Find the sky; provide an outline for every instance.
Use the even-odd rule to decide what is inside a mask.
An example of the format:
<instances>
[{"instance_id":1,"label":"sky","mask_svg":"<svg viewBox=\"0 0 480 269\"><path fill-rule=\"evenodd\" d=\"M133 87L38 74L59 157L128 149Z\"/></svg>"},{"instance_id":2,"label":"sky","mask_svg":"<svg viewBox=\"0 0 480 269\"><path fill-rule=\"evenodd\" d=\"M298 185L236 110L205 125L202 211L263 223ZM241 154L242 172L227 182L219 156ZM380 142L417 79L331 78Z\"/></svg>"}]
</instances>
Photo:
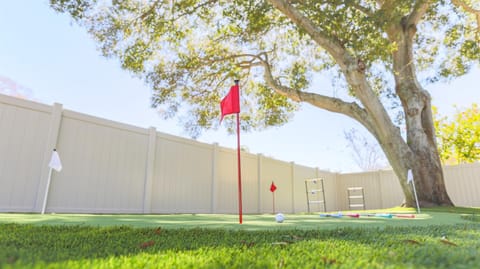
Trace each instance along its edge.
<instances>
[{"instance_id":1,"label":"sky","mask_svg":"<svg viewBox=\"0 0 480 269\"><path fill-rule=\"evenodd\" d=\"M140 79L121 69L118 61L101 56L94 43L84 29L74 24L67 15L55 13L48 5L47 0L0 0L0 80L11 81L22 86L20 91L34 101L50 105L60 103L65 109L145 128L155 127L157 131L187 138L190 138L176 120L164 121L150 105L150 90ZM301 109L287 125L266 130L241 134L241 144L252 153L272 157L276 159L335 172L356 172L360 170L352 155L352 151L344 137L344 132L353 128L365 132L359 124L345 116L317 109L308 105L302 105ZM463 109L475 102L480 103L478 80L480 69L476 68L467 75L448 83L442 83L426 86L433 98L432 104L437 106L441 115L448 116L455 112L454 104ZM222 147L236 148L236 138L222 129L206 131L196 140L207 143L217 143ZM326 83L320 87L329 88L330 84Z\"/></svg>"}]
</instances>

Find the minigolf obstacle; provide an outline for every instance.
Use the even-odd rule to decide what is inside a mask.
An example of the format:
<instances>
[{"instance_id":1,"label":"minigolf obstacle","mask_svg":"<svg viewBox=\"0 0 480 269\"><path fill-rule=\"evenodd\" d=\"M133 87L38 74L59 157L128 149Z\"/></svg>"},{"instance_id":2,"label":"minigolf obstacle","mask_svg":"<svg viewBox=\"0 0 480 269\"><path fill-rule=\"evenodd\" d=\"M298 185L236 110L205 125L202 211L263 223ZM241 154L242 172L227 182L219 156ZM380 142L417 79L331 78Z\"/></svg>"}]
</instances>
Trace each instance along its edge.
<instances>
[{"instance_id":1,"label":"minigolf obstacle","mask_svg":"<svg viewBox=\"0 0 480 269\"><path fill-rule=\"evenodd\" d=\"M342 217L357 218L365 217L372 218L382 218L389 219L396 218L411 219L416 218L416 214L402 214L382 213L367 213L363 214L357 213L347 213L345 214L341 212L337 212L339 213L324 214L320 214L321 219L322 218L328 218L326 217L335 218L344 218Z\"/></svg>"},{"instance_id":2,"label":"minigolf obstacle","mask_svg":"<svg viewBox=\"0 0 480 269\"><path fill-rule=\"evenodd\" d=\"M349 208L350 210L355 209L361 209L365 210L366 209L365 204L365 197L364 188L362 187L350 187L348 188L347 189L347 193Z\"/></svg>"},{"instance_id":3,"label":"minigolf obstacle","mask_svg":"<svg viewBox=\"0 0 480 269\"><path fill-rule=\"evenodd\" d=\"M315 178L311 179L306 179L305 182L306 193L307 201L307 205L308 213L310 213L312 209L312 205L317 205L317 211L321 211L326 212L325 194L324 187L324 183L322 178Z\"/></svg>"}]
</instances>

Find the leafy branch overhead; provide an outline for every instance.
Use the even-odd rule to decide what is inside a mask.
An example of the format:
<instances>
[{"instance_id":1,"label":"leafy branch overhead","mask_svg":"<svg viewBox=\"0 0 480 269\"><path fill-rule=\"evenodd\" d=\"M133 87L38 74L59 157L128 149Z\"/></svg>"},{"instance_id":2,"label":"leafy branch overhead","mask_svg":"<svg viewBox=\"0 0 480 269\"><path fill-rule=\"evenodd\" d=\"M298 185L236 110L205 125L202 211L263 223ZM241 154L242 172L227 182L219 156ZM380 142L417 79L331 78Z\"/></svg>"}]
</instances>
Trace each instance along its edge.
<instances>
[{"instance_id":1,"label":"leafy branch overhead","mask_svg":"<svg viewBox=\"0 0 480 269\"><path fill-rule=\"evenodd\" d=\"M386 75L372 72L371 67L391 70L391 56L397 45L395 40L388 36L394 22L410 11L415 1L385 1L381 7L373 1L269 1L215 1L209 0L169 1L113 1L109 6L105 1L67 0L51 0L51 6L58 11L69 13L95 37L104 56L120 59L122 67L143 78L153 89L152 106L161 108L167 118L176 115L182 104L187 104L186 126L197 125L202 128L215 128L218 116L218 102L235 78L241 79L244 90L243 94L244 128L259 128L286 123L298 106L290 100L313 103L335 112L347 113L351 116L362 111L359 107L319 94L324 87L310 84L314 76L327 69L339 70L354 67L371 74L371 81L384 81L375 87L377 92L387 91L392 86L384 84L388 81L377 77ZM438 2L430 7L430 14L440 15L425 25L424 28L437 28L450 21L450 31L461 25L468 28L470 24L463 24L460 15L450 19L441 13L442 2ZM425 32L425 38L418 38L419 47L426 45L433 51L439 51L440 44ZM446 67L465 57L457 52L454 58L449 57L437 63ZM429 79L438 79L440 75L460 74L468 68L463 66L435 75ZM418 62L432 63L434 55L425 52L419 55ZM470 40L454 39L449 43L463 43L467 48ZM275 106L266 104L265 97L274 98ZM277 9L290 13L289 19L279 13ZM297 19L301 27L294 24Z\"/></svg>"}]
</instances>

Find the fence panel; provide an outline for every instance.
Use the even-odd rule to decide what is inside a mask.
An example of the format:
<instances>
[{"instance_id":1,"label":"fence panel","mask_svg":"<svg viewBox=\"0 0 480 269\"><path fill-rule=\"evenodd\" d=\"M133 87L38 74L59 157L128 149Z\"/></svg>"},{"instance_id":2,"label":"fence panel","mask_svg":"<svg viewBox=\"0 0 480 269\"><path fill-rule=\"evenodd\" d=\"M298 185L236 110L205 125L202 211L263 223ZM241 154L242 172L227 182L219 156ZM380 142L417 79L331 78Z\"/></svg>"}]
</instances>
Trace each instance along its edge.
<instances>
[{"instance_id":1,"label":"fence panel","mask_svg":"<svg viewBox=\"0 0 480 269\"><path fill-rule=\"evenodd\" d=\"M155 161L155 166L153 179L152 202L151 208L153 213L209 213L211 209L212 185L212 146L167 135L162 134L157 136L157 141Z\"/></svg>"},{"instance_id":2,"label":"fence panel","mask_svg":"<svg viewBox=\"0 0 480 269\"><path fill-rule=\"evenodd\" d=\"M273 180L277 187L275 194L275 208L276 212L288 213L293 212L292 201L293 197L292 192L293 185L292 184L292 164L270 158L264 157L261 163L261 175L259 191L263 194L266 194L261 196L261 212L269 213L273 213L273 198L270 192L270 187Z\"/></svg>"},{"instance_id":3,"label":"fence panel","mask_svg":"<svg viewBox=\"0 0 480 269\"><path fill-rule=\"evenodd\" d=\"M214 194L216 197L216 213L231 213L238 212L238 180L237 155L236 151L230 149L220 148L216 166L217 171L216 186L216 193Z\"/></svg>"},{"instance_id":4,"label":"fence panel","mask_svg":"<svg viewBox=\"0 0 480 269\"><path fill-rule=\"evenodd\" d=\"M317 173L316 169L304 166L298 165L294 165L294 174L293 197L293 206L294 212L306 212L308 211L306 191L305 184L305 179L313 178L317 177L316 173ZM318 207L314 206L315 209L312 208L313 211L318 211ZM321 211L323 211L323 204L322 207Z\"/></svg>"},{"instance_id":5,"label":"fence panel","mask_svg":"<svg viewBox=\"0 0 480 269\"><path fill-rule=\"evenodd\" d=\"M255 213L259 213L258 203L259 205L259 192L264 192L264 190L258 188L259 184L258 172L258 159L256 155L251 154L242 152L241 164L242 168L241 174L242 178L242 202L243 212L247 214ZM233 197L229 198L232 199Z\"/></svg>"},{"instance_id":6,"label":"fence panel","mask_svg":"<svg viewBox=\"0 0 480 269\"><path fill-rule=\"evenodd\" d=\"M401 205L404 200L404 195L402 189L401 191L401 186L397 177L392 170L383 170L376 172L380 174L379 175L379 191L381 198L381 204L378 205L377 208L389 208Z\"/></svg>"},{"instance_id":7,"label":"fence panel","mask_svg":"<svg viewBox=\"0 0 480 269\"><path fill-rule=\"evenodd\" d=\"M480 207L480 163L476 163L472 164L465 164L454 166L448 166L444 168L444 175L446 179L446 185L447 191L454 204L458 206L475 207Z\"/></svg>"},{"instance_id":8,"label":"fence panel","mask_svg":"<svg viewBox=\"0 0 480 269\"><path fill-rule=\"evenodd\" d=\"M135 128L125 125L110 122L73 112L65 111L60 130L58 149L63 165L63 170L59 173L53 173L48 205L48 210L56 212L90 212L113 213L129 212L136 213L142 212L144 191L145 169L148 141L148 134L145 129Z\"/></svg>"},{"instance_id":9,"label":"fence panel","mask_svg":"<svg viewBox=\"0 0 480 269\"><path fill-rule=\"evenodd\" d=\"M317 169L316 176L317 174L317 178L322 178L324 181L325 194L326 210L329 211L335 211L339 209L339 198L340 200L339 194L337 191L339 182L338 178L339 174L326 171L322 171Z\"/></svg>"},{"instance_id":10,"label":"fence panel","mask_svg":"<svg viewBox=\"0 0 480 269\"><path fill-rule=\"evenodd\" d=\"M48 136L51 111L50 107L2 95L0 95L0 204L0 211L7 212L30 212L34 209L37 198L37 193L42 167L42 163L46 146L45 142Z\"/></svg>"},{"instance_id":11,"label":"fence panel","mask_svg":"<svg viewBox=\"0 0 480 269\"><path fill-rule=\"evenodd\" d=\"M63 164L63 170L59 173L53 172L46 212L131 213L238 213L237 151L157 132L154 128L146 129L102 119L63 109L60 104L49 106L6 96L0 94L0 212L39 212L45 191L48 159L52 147L56 146ZM361 173L338 174L281 161L259 155L242 152L243 213L273 213L273 201L269 186L273 180L278 188L275 194L275 211L286 213L307 211L304 180L308 178L323 178L327 211L348 210L347 187L364 187L366 209L388 208L399 205L404 198L398 180L393 171L381 171ZM448 166L443 169L448 193L457 206L480 207L480 163L466 165Z\"/></svg>"},{"instance_id":12,"label":"fence panel","mask_svg":"<svg viewBox=\"0 0 480 269\"><path fill-rule=\"evenodd\" d=\"M361 173L341 174L338 175L338 181L339 187L337 191L339 196L344 195L343 190L350 186L356 185L365 188L366 205L369 209L394 207L400 205L404 199L404 196L397 177L393 171L389 170L381 170L383 171ZM480 163L475 163L471 164L465 164L454 166L444 166L444 172L445 182L448 194L456 206L476 207L480 206L480 177ZM343 201L347 201L346 197L340 197L338 208L343 210L348 209L348 205Z\"/></svg>"},{"instance_id":13,"label":"fence panel","mask_svg":"<svg viewBox=\"0 0 480 269\"><path fill-rule=\"evenodd\" d=\"M382 203L382 199L380 191L380 181L379 177L378 172L366 172L368 173L363 173L343 174L339 176L339 181L337 185L337 202L340 209L345 210L349 209L348 198L347 193L347 189L351 187L363 187L364 189L365 209L376 209L380 207Z\"/></svg>"}]
</instances>

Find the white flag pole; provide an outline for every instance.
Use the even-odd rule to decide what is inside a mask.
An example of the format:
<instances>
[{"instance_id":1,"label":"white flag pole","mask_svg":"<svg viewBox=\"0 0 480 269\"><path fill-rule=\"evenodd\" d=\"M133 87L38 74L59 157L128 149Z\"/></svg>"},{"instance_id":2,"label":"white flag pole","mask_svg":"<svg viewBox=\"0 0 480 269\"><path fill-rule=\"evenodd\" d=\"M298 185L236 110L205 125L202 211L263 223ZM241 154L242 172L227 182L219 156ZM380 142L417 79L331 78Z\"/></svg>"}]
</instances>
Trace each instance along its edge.
<instances>
[{"instance_id":1,"label":"white flag pole","mask_svg":"<svg viewBox=\"0 0 480 269\"><path fill-rule=\"evenodd\" d=\"M413 188L414 195L417 207L417 213L421 213L420 208L418 201L418 197L417 196L415 184L413 174L411 169L409 169L407 175L407 183L411 183Z\"/></svg>"},{"instance_id":2,"label":"white flag pole","mask_svg":"<svg viewBox=\"0 0 480 269\"><path fill-rule=\"evenodd\" d=\"M50 181L51 183L52 168L50 168L49 171L47 182L45 193L42 209L41 214L44 214L46 209L46 207L49 191Z\"/></svg>"},{"instance_id":3,"label":"white flag pole","mask_svg":"<svg viewBox=\"0 0 480 269\"><path fill-rule=\"evenodd\" d=\"M58 154L54 148L52 154L49 164L49 171L46 188L44 198L41 214L45 213L48 197L50 185L51 181L52 171L54 168L57 172L62 170L62 166L59 155Z\"/></svg>"}]
</instances>

